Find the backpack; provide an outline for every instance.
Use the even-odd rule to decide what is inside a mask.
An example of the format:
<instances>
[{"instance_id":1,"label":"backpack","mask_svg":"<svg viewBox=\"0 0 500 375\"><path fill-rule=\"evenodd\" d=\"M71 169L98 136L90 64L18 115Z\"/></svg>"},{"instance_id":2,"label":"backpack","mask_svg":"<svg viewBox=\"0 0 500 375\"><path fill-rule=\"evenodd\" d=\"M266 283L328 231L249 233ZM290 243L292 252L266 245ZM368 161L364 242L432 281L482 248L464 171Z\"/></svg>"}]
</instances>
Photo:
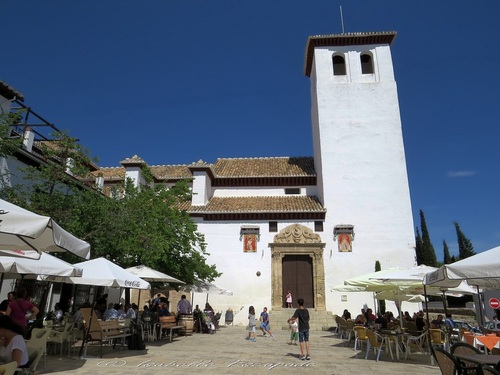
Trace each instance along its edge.
<instances>
[{"instance_id":1,"label":"backpack","mask_svg":"<svg viewBox=\"0 0 500 375\"><path fill-rule=\"evenodd\" d=\"M142 338L138 333L135 333L130 336L128 344L128 349L131 350L144 350L146 346Z\"/></svg>"}]
</instances>

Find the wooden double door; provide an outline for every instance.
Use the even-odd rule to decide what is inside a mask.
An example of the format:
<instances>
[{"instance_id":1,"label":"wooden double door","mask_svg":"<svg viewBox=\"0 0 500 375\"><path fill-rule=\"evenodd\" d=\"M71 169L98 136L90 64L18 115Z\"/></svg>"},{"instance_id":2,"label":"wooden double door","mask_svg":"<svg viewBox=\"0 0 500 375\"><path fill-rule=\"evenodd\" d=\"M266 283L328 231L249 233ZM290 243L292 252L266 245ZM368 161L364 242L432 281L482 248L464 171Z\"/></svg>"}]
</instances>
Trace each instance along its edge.
<instances>
[{"instance_id":1,"label":"wooden double door","mask_svg":"<svg viewBox=\"0 0 500 375\"><path fill-rule=\"evenodd\" d=\"M298 305L297 300L300 298L304 299L304 306L307 308L314 308L314 289L313 268L313 264L311 256L306 254L292 254L288 255L284 255L282 259L282 289L283 303L282 307L287 307L286 300L286 295L288 291L291 291L293 300L293 307L297 309Z\"/></svg>"}]
</instances>

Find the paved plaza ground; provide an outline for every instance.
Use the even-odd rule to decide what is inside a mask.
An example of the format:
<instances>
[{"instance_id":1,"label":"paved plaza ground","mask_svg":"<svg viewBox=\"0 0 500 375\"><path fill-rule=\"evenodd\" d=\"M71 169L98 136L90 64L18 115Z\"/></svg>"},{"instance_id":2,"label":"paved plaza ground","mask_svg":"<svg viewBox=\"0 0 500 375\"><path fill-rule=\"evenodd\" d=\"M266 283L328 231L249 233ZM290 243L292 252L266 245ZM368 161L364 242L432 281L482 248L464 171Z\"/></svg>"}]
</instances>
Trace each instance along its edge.
<instances>
[{"instance_id":1,"label":"paved plaza ground","mask_svg":"<svg viewBox=\"0 0 500 375\"><path fill-rule=\"evenodd\" d=\"M37 370L37 374L102 374L111 375L164 373L173 374L195 373L200 374L255 374L259 373L284 374L294 373L339 375L362 374L376 375L425 374L441 374L437 366L431 366L429 356L414 354L410 360L393 361L383 351L380 362L376 362L372 352L369 360L364 359L365 351L354 352L351 345L347 346L346 341L339 339L330 332L312 331L310 336L311 352L311 360L303 361L299 359L299 346L288 345L289 331L274 331L274 338L263 337L258 333L256 343L243 339L247 334L244 327L226 326L221 328L213 335L196 333L191 336L174 336L173 343L165 339L147 344L146 351L132 351L127 349L104 347L104 358L96 358L98 346L94 345L90 348L86 359L79 359L75 350L74 357L68 357L66 353L61 360L58 351L47 356L45 366L42 358Z\"/></svg>"}]
</instances>

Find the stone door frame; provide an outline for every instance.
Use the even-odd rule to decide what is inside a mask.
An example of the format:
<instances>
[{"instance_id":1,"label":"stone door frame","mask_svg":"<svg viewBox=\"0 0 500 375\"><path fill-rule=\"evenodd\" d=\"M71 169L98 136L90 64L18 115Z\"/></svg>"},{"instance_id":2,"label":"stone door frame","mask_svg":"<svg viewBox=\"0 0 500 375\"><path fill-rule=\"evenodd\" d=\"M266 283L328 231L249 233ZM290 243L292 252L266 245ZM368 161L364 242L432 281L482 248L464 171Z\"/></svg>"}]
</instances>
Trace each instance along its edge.
<instances>
[{"instance_id":1,"label":"stone door frame","mask_svg":"<svg viewBox=\"0 0 500 375\"><path fill-rule=\"evenodd\" d=\"M282 260L285 255L308 255L312 258L313 278L313 291L314 309L321 311L326 310L325 295L325 278L323 256L324 249L326 244L321 242L320 236L311 232L309 228L298 224L294 224L285 228L278 234L274 237L274 242L269 244L271 251L271 275L272 289L271 302L273 310L283 310L283 302L282 290L283 286L282 273Z\"/></svg>"}]
</instances>

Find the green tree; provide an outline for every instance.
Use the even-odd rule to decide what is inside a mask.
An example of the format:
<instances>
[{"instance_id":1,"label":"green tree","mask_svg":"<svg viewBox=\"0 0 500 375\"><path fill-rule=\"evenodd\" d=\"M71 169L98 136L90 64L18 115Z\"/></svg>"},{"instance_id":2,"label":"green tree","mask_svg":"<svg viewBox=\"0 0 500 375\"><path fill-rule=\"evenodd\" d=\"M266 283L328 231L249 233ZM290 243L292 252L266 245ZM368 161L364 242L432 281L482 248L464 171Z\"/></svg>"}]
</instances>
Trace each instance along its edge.
<instances>
[{"instance_id":1,"label":"green tree","mask_svg":"<svg viewBox=\"0 0 500 375\"><path fill-rule=\"evenodd\" d=\"M13 154L19 147L21 145L22 141L21 137L11 136L11 132L12 126L14 126L22 116L22 111L15 113L0 113L0 157L8 156Z\"/></svg>"},{"instance_id":2,"label":"green tree","mask_svg":"<svg viewBox=\"0 0 500 375\"><path fill-rule=\"evenodd\" d=\"M385 300L378 300L379 306L379 310L377 310L383 314L385 314L386 310L386 305ZM381 265L379 261L377 260L375 263L375 270L376 272L381 270Z\"/></svg>"},{"instance_id":3,"label":"green tree","mask_svg":"<svg viewBox=\"0 0 500 375\"><path fill-rule=\"evenodd\" d=\"M474 250L473 246L471 242L464 234L461 230L459 225L458 222L454 222L455 227L456 231L459 249L459 260L467 258L476 254Z\"/></svg>"},{"instance_id":4,"label":"green tree","mask_svg":"<svg viewBox=\"0 0 500 375\"><path fill-rule=\"evenodd\" d=\"M416 244L415 249L417 265L425 264L424 263L423 248L423 244L422 239L419 228L417 226L416 231L415 242Z\"/></svg>"},{"instance_id":5,"label":"green tree","mask_svg":"<svg viewBox=\"0 0 500 375\"><path fill-rule=\"evenodd\" d=\"M47 144L44 148L47 164L38 168L30 167L26 168L26 177L32 183L24 184L32 188L13 189L11 198L32 211L52 217L67 230L90 243L92 258L105 257L123 267L142 264L169 274L191 285L195 280L212 281L220 275L215 266L207 264L206 259L208 255L203 235L197 232L197 227L186 212L179 209L180 204L190 198L191 193L187 182L183 181L170 188L143 186L139 189L134 187L131 181L127 180L125 184L115 189L110 199L83 182L90 171L91 161L73 139L61 133L57 135L56 141L53 145ZM82 261L69 254L65 253L62 257L70 262ZM145 168L144 173L147 182L152 180L150 171Z\"/></svg>"},{"instance_id":6,"label":"green tree","mask_svg":"<svg viewBox=\"0 0 500 375\"><path fill-rule=\"evenodd\" d=\"M450 255L448 246L445 240L443 240L443 263L446 264L450 264L451 262L451 257Z\"/></svg>"},{"instance_id":7,"label":"green tree","mask_svg":"<svg viewBox=\"0 0 500 375\"><path fill-rule=\"evenodd\" d=\"M420 216L422 236L422 258L423 264L434 267L438 266L437 265L437 261L434 249L430 239L429 233L427 228L424 214L422 210L420 210Z\"/></svg>"},{"instance_id":8,"label":"green tree","mask_svg":"<svg viewBox=\"0 0 500 375\"><path fill-rule=\"evenodd\" d=\"M48 195L59 192L65 195L72 194L82 189L83 186L82 179L89 177L91 166L95 159L90 158L87 150L77 143L75 139L63 132L56 131L52 136L54 140L41 142L38 145L44 158L45 162L38 165L32 165L22 169L25 174L27 179L33 184L32 189Z\"/></svg>"}]
</instances>

